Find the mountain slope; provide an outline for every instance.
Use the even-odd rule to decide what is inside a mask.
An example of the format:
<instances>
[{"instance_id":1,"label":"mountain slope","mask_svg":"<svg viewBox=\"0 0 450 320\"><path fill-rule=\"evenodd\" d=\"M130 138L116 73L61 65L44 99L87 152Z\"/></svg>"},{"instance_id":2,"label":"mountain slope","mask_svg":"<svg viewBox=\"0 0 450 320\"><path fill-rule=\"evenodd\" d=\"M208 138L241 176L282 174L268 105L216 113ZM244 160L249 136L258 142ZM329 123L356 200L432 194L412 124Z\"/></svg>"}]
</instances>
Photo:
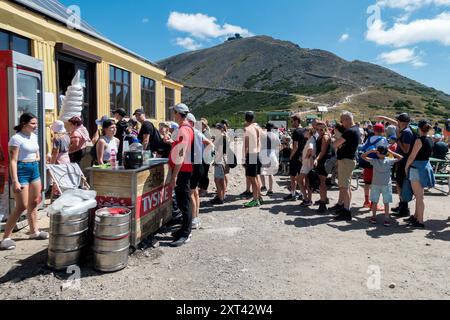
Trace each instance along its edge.
<instances>
[{"instance_id":1,"label":"mountain slope","mask_svg":"<svg viewBox=\"0 0 450 320\"><path fill-rule=\"evenodd\" d=\"M339 105L344 102L344 106L354 110L388 109L399 101L405 102L406 109L413 113L430 117L443 117L450 112L450 96L440 91L434 90L385 68L372 64L359 61L349 62L327 51L304 49L290 42L278 40L265 36L254 37L229 41L217 46L172 57L159 62L160 66L166 69L169 75L185 84L184 99L200 116L225 116L251 109L262 111L281 110L299 110L310 109L319 104ZM358 94L354 99L346 98Z\"/></svg>"}]
</instances>

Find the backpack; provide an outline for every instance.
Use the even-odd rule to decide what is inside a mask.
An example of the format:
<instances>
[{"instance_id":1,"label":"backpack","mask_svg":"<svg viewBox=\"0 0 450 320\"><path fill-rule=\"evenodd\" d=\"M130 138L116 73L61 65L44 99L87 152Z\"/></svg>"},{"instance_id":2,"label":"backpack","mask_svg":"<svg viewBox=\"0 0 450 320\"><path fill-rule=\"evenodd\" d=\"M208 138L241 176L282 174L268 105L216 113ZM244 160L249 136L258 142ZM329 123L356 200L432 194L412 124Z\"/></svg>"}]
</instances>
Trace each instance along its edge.
<instances>
[{"instance_id":1,"label":"backpack","mask_svg":"<svg viewBox=\"0 0 450 320\"><path fill-rule=\"evenodd\" d=\"M363 159L362 156L362 155L371 150L375 150L376 149L376 145L384 139L386 139L384 137L380 137L371 143L367 142L366 144L359 148L358 153L358 164L360 168L365 168L363 169L369 168L371 167L370 163Z\"/></svg>"},{"instance_id":2,"label":"backpack","mask_svg":"<svg viewBox=\"0 0 450 320\"><path fill-rule=\"evenodd\" d=\"M312 190L314 191L319 190L320 186L320 178L316 170L314 169L310 171L307 178L308 178L309 185L311 189Z\"/></svg>"}]
</instances>

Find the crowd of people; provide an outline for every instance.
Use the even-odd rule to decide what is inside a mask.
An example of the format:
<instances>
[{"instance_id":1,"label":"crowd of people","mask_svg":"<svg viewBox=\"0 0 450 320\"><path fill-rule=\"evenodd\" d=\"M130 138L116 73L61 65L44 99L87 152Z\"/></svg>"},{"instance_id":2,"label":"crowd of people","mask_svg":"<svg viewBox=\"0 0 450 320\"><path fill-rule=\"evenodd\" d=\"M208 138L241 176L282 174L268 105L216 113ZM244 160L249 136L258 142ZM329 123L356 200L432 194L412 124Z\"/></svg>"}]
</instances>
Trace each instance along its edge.
<instances>
[{"instance_id":1,"label":"crowd of people","mask_svg":"<svg viewBox=\"0 0 450 320\"><path fill-rule=\"evenodd\" d=\"M375 123L356 124L352 113L343 111L338 122L320 121L315 120L304 129L301 114L291 116L291 130L279 129L270 123L262 126L256 123L255 112L246 112L244 117L245 127L242 133L242 151L236 148L236 132L231 130L229 122L225 120L210 127L207 119L202 118L199 122L186 104L179 104L172 107L174 122L160 122L158 130L146 117L145 110L138 108L130 118L124 109L113 110L113 118L106 115L96 122L99 128L91 138L80 117L71 118L67 124L57 120L52 126L52 149L47 158L49 164L81 163L88 153L87 148L91 146L91 165L107 166L115 156L121 165L124 143L140 143L145 151L150 151L155 157L168 158L170 170L168 185L174 189L174 219L180 222L181 226L173 235L172 246L178 247L190 242L193 229L199 229L201 225L200 213L201 197L207 196L210 185L209 174L212 168L216 193L210 204L214 206L223 205L227 200L229 174L241 164L245 170L246 188L240 196L248 199L243 208L254 208L263 205L266 197L274 197L274 176L279 174L291 176L285 201L301 201L300 208L316 207L319 214L335 213L337 221L352 221L352 181L355 170L360 167L365 186L363 207L373 211L369 223L377 224L377 211L384 211L383 225L387 227L391 225L390 206L393 202L393 180L396 184L400 206L392 209L395 218L404 217L409 226L415 228L425 228L425 217L424 190L434 187L435 181L430 158L447 159L450 125L449 119L444 129L423 119L414 127L407 113L399 114L394 120L383 116L377 117ZM24 113L9 144L11 156L10 167L16 206L8 220L1 248L10 250L16 248L11 236L14 226L21 213L27 209L32 239L47 239L49 234L38 230L36 220L37 207L40 201L41 180L39 170L39 146L34 132L38 126L36 116ZM328 189L337 177L340 197L334 207L329 207ZM415 196L416 204L415 214L411 214L409 204ZM314 198L315 190L319 195L316 202Z\"/></svg>"}]
</instances>

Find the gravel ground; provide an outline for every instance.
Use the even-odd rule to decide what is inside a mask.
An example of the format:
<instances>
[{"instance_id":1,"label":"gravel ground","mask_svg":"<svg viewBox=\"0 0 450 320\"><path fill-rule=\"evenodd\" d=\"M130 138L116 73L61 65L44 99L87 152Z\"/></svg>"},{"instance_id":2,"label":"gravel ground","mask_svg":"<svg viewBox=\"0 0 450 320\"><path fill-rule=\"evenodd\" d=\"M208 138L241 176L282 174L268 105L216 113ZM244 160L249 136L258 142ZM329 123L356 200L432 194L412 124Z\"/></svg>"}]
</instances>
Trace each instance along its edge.
<instances>
[{"instance_id":1,"label":"gravel ground","mask_svg":"<svg viewBox=\"0 0 450 320\"><path fill-rule=\"evenodd\" d=\"M177 299L232 299L450 299L450 223L449 216L450 198L437 193L426 198L428 225L427 230L410 230L401 222L393 224L391 228L368 225L369 212L356 210L353 223L333 222L331 215L318 215L311 209L300 209L299 203L287 203L281 200L285 193L288 177L276 177L275 197L268 199L263 207L254 209L242 209L243 200L238 198L244 187L242 170L234 169L230 177L230 194L225 205L214 208L207 205L207 197L202 210L203 228L194 232L191 244L175 249L168 247L170 240L170 229L156 236L154 247L138 251L130 257L128 268L116 273L102 274L94 271L89 263L81 269L81 279L78 286L74 285L68 287L70 274L52 272L45 267L48 241L39 242L26 240L26 229L16 234L18 248L12 252L0 251L0 299ZM360 206L363 199L362 188L354 194L355 207ZM337 198L337 189L329 192L333 204ZM44 217L39 221L43 228L48 227L48 219ZM367 283L376 285L369 289Z\"/></svg>"}]
</instances>

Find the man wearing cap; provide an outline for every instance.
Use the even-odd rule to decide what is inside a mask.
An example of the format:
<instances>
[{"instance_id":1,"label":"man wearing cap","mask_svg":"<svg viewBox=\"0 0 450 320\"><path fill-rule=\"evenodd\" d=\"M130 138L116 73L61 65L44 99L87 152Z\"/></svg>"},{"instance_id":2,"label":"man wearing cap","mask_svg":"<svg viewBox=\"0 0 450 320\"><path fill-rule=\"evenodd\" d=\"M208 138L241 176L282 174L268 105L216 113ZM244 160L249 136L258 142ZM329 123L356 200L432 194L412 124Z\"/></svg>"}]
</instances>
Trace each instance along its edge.
<instances>
[{"instance_id":1,"label":"man wearing cap","mask_svg":"<svg viewBox=\"0 0 450 320\"><path fill-rule=\"evenodd\" d=\"M137 110L133 113L137 121L141 124L141 128L138 135L138 139L143 146L143 150L151 150L152 152L156 152L160 142L162 141L158 131L157 131L152 122L146 120L145 112L142 108Z\"/></svg>"},{"instance_id":2,"label":"man wearing cap","mask_svg":"<svg viewBox=\"0 0 450 320\"><path fill-rule=\"evenodd\" d=\"M174 241L171 245L173 247L179 247L190 242L191 238L192 224L192 215L190 199L190 183L193 170L193 162L194 130L187 120L189 109L185 104L179 104L171 108L174 112L174 120L178 123L179 127L177 135L174 139L172 146L172 150L169 156L170 178L169 184L175 191L176 200L183 217L183 223L181 229L173 233Z\"/></svg>"},{"instance_id":3,"label":"man wearing cap","mask_svg":"<svg viewBox=\"0 0 450 320\"><path fill-rule=\"evenodd\" d=\"M119 139L120 142L119 147L117 158L120 164L121 166L122 164L123 148L123 144L125 136L127 133L128 126L128 122L124 120L127 114L125 110L122 108L120 108L112 112L116 121L116 125L117 131L115 137Z\"/></svg>"},{"instance_id":4,"label":"man wearing cap","mask_svg":"<svg viewBox=\"0 0 450 320\"><path fill-rule=\"evenodd\" d=\"M373 126L374 136L370 137L362 148L366 152L371 150L375 150L380 147L388 148L389 144L387 140L384 136L385 128L382 123L378 123ZM365 185L364 189L365 197L365 201L363 207L366 208L371 209L373 205L370 200L370 193L373 177L373 166L368 163L367 167L363 169L363 177ZM378 206L377 209L379 211L384 210L384 207ZM376 156L369 155L376 160Z\"/></svg>"},{"instance_id":5,"label":"man wearing cap","mask_svg":"<svg viewBox=\"0 0 450 320\"><path fill-rule=\"evenodd\" d=\"M377 117L377 119L387 121L393 124L397 127L397 135L398 139L397 143L398 147L396 152L402 156L403 156L403 160L398 162L396 168L396 178L397 188L400 199L400 203L398 208L392 209L396 217L410 217L410 211L408 207L408 202L404 202L401 197L401 191L404 182L406 178L406 163L410 155L416 138L410 127L411 117L406 113L401 113L395 120L387 117L381 116Z\"/></svg>"}]
</instances>

